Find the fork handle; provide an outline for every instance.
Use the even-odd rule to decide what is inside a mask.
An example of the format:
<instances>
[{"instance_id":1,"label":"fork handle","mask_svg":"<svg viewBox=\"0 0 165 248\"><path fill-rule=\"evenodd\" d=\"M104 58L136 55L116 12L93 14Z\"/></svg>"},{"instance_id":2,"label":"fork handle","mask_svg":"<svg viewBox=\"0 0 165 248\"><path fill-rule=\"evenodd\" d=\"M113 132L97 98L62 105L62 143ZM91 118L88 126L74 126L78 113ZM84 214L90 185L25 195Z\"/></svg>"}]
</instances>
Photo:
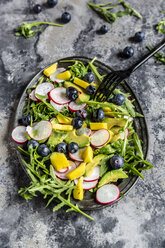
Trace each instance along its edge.
<instances>
[{"instance_id":1,"label":"fork handle","mask_svg":"<svg viewBox=\"0 0 165 248\"><path fill-rule=\"evenodd\" d=\"M133 72L146 62L146 61L152 57L153 55L164 47L165 47L165 40L163 40L158 46L153 49L139 61L136 63L129 69L130 73L131 73Z\"/></svg>"}]
</instances>

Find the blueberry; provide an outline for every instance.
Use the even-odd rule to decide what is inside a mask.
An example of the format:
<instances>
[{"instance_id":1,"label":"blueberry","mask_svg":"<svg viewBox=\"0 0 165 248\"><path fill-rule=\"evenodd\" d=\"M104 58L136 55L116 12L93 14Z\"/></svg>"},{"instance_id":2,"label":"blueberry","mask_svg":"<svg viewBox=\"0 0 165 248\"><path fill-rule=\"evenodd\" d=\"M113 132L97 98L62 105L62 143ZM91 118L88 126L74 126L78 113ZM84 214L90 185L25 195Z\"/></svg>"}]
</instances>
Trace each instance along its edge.
<instances>
[{"instance_id":1,"label":"blueberry","mask_svg":"<svg viewBox=\"0 0 165 248\"><path fill-rule=\"evenodd\" d=\"M50 151L48 147L49 146L44 145L46 144L43 144L39 145L39 146L37 150L38 154L43 157L45 157L49 155Z\"/></svg>"},{"instance_id":2,"label":"blueberry","mask_svg":"<svg viewBox=\"0 0 165 248\"><path fill-rule=\"evenodd\" d=\"M90 83L94 81L95 79L95 75L93 73L89 72L87 72L84 77L84 80Z\"/></svg>"},{"instance_id":3,"label":"blueberry","mask_svg":"<svg viewBox=\"0 0 165 248\"><path fill-rule=\"evenodd\" d=\"M64 12L61 17L62 22L65 23L66 23L70 22L71 18L71 14L67 12Z\"/></svg>"},{"instance_id":4,"label":"blueberry","mask_svg":"<svg viewBox=\"0 0 165 248\"><path fill-rule=\"evenodd\" d=\"M113 103L120 106L124 104L125 100L125 99L124 95L120 94L116 94L112 100Z\"/></svg>"},{"instance_id":5,"label":"blueberry","mask_svg":"<svg viewBox=\"0 0 165 248\"><path fill-rule=\"evenodd\" d=\"M98 121L103 121L104 117L105 119L105 114L102 108L100 108L95 110L94 109L93 116L94 120L100 122Z\"/></svg>"},{"instance_id":6,"label":"blueberry","mask_svg":"<svg viewBox=\"0 0 165 248\"><path fill-rule=\"evenodd\" d=\"M72 124L75 129L78 129L82 127L83 123L83 122L82 118L76 117L74 119L73 117Z\"/></svg>"},{"instance_id":7,"label":"blueberry","mask_svg":"<svg viewBox=\"0 0 165 248\"><path fill-rule=\"evenodd\" d=\"M111 158L110 159L110 164L113 169L119 169L123 167L124 165L124 161L123 157L116 155L115 155Z\"/></svg>"},{"instance_id":8,"label":"blueberry","mask_svg":"<svg viewBox=\"0 0 165 248\"><path fill-rule=\"evenodd\" d=\"M74 153L78 151L79 147L77 143L73 142L70 142L72 143L68 144L68 149L69 153Z\"/></svg>"},{"instance_id":9,"label":"blueberry","mask_svg":"<svg viewBox=\"0 0 165 248\"><path fill-rule=\"evenodd\" d=\"M69 100L74 101L78 98L78 93L77 89L76 89L73 87L68 87L66 90L66 94L69 99Z\"/></svg>"},{"instance_id":10,"label":"blueberry","mask_svg":"<svg viewBox=\"0 0 165 248\"><path fill-rule=\"evenodd\" d=\"M36 13L40 13L42 10L42 6L40 4L36 4L35 6L34 4L33 11Z\"/></svg>"},{"instance_id":11,"label":"blueberry","mask_svg":"<svg viewBox=\"0 0 165 248\"><path fill-rule=\"evenodd\" d=\"M57 5L58 1L59 0L47 0L47 5L52 8L56 5Z\"/></svg>"},{"instance_id":12,"label":"blueberry","mask_svg":"<svg viewBox=\"0 0 165 248\"><path fill-rule=\"evenodd\" d=\"M123 51L123 55L125 58L129 58L133 56L134 54L134 49L132 47L128 46L126 47L125 47Z\"/></svg>"},{"instance_id":13,"label":"blueberry","mask_svg":"<svg viewBox=\"0 0 165 248\"><path fill-rule=\"evenodd\" d=\"M25 126L27 126L31 124L31 115L24 115L22 118L22 124Z\"/></svg>"},{"instance_id":14,"label":"blueberry","mask_svg":"<svg viewBox=\"0 0 165 248\"><path fill-rule=\"evenodd\" d=\"M145 36L144 32L140 31L138 32L136 32L134 38L135 41L138 42L142 42L140 41L144 40Z\"/></svg>"},{"instance_id":15,"label":"blueberry","mask_svg":"<svg viewBox=\"0 0 165 248\"><path fill-rule=\"evenodd\" d=\"M103 34L107 33L109 31L108 26L104 25L103 24L100 28L100 33Z\"/></svg>"},{"instance_id":16,"label":"blueberry","mask_svg":"<svg viewBox=\"0 0 165 248\"><path fill-rule=\"evenodd\" d=\"M88 115L88 112L85 110L79 110L76 112L76 116L83 119L86 119Z\"/></svg>"},{"instance_id":17,"label":"blueberry","mask_svg":"<svg viewBox=\"0 0 165 248\"><path fill-rule=\"evenodd\" d=\"M92 95L96 92L96 89L94 85L89 85L88 87L87 85L86 92L87 94Z\"/></svg>"},{"instance_id":18,"label":"blueberry","mask_svg":"<svg viewBox=\"0 0 165 248\"><path fill-rule=\"evenodd\" d=\"M66 153L67 151L67 144L64 142L59 143L56 147L56 151L60 153Z\"/></svg>"},{"instance_id":19,"label":"blueberry","mask_svg":"<svg viewBox=\"0 0 165 248\"><path fill-rule=\"evenodd\" d=\"M27 144L28 149L31 144L34 149L38 146L39 146L39 143L35 140L29 140Z\"/></svg>"}]
</instances>

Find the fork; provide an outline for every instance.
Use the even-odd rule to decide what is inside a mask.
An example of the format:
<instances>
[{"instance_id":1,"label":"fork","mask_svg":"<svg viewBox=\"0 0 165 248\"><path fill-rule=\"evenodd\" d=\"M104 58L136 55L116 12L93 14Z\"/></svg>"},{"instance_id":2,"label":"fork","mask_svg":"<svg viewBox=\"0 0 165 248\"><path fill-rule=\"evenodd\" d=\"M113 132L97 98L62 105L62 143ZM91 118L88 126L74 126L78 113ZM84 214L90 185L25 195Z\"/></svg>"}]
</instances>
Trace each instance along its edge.
<instances>
[{"instance_id":1,"label":"fork","mask_svg":"<svg viewBox=\"0 0 165 248\"><path fill-rule=\"evenodd\" d=\"M128 69L127 70L123 70L113 71L107 74L104 78L100 84L98 88L93 96L93 100L94 99L101 102L106 101L107 101L110 96L116 88L121 82L127 78L136 70L142 65L157 52L162 49L165 45L165 41L164 39L161 43L150 52L146 55L143 58Z\"/></svg>"}]
</instances>

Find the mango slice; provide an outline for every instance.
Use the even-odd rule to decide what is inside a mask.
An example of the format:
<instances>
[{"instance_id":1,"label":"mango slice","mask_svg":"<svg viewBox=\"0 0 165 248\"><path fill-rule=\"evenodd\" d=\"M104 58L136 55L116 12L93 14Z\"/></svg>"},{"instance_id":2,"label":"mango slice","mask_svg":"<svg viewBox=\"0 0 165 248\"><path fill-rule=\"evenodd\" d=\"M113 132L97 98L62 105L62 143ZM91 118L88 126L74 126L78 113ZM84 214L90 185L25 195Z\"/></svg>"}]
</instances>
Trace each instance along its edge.
<instances>
[{"instance_id":1,"label":"mango slice","mask_svg":"<svg viewBox=\"0 0 165 248\"><path fill-rule=\"evenodd\" d=\"M82 157L85 163L88 163L93 161L93 151L91 147L92 146L88 146L84 152L83 151Z\"/></svg>"},{"instance_id":2,"label":"mango slice","mask_svg":"<svg viewBox=\"0 0 165 248\"><path fill-rule=\"evenodd\" d=\"M84 195L83 188L83 177L80 177L77 185L77 189L76 187L73 191L73 195L74 199L81 200L83 200L83 193Z\"/></svg>"},{"instance_id":3,"label":"mango slice","mask_svg":"<svg viewBox=\"0 0 165 248\"><path fill-rule=\"evenodd\" d=\"M73 126L72 125L68 125L56 124L52 123L54 131L55 130L68 131L69 131L73 130Z\"/></svg>"},{"instance_id":4,"label":"mango slice","mask_svg":"<svg viewBox=\"0 0 165 248\"><path fill-rule=\"evenodd\" d=\"M57 68L57 64L59 63L56 63L47 68L43 71L43 74L48 77L53 74L56 70Z\"/></svg>"},{"instance_id":5,"label":"mango slice","mask_svg":"<svg viewBox=\"0 0 165 248\"><path fill-rule=\"evenodd\" d=\"M60 170L65 168L69 166L69 162L66 157L64 153L53 152L50 157L50 159L51 163L56 170Z\"/></svg>"},{"instance_id":6,"label":"mango slice","mask_svg":"<svg viewBox=\"0 0 165 248\"><path fill-rule=\"evenodd\" d=\"M73 180L82 176L85 172L85 167L86 163L81 163L77 168L71 171L67 174L66 175L67 178L71 180Z\"/></svg>"},{"instance_id":7,"label":"mango slice","mask_svg":"<svg viewBox=\"0 0 165 248\"><path fill-rule=\"evenodd\" d=\"M60 123L65 124L71 124L72 120L72 118L68 117L66 118L59 115L56 116L56 117L59 123L62 124Z\"/></svg>"},{"instance_id":8,"label":"mango slice","mask_svg":"<svg viewBox=\"0 0 165 248\"><path fill-rule=\"evenodd\" d=\"M76 77L75 77L73 82L77 85L82 87L82 88L86 89L90 84Z\"/></svg>"},{"instance_id":9,"label":"mango slice","mask_svg":"<svg viewBox=\"0 0 165 248\"><path fill-rule=\"evenodd\" d=\"M67 80L71 78L71 73L68 69L67 71L65 71L61 73L57 74L57 77L58 79Z\"/></svg>"},{"instance_id":10,"label":"mango slice","mask_svg":"<svg viewBox=\"0 0 165 248\"><path fill-rule=\"evenodd\" d=\"M107 129L107 123L90 123L90 129L93 130L106 129Z\"/></svg>"}]
</instances>

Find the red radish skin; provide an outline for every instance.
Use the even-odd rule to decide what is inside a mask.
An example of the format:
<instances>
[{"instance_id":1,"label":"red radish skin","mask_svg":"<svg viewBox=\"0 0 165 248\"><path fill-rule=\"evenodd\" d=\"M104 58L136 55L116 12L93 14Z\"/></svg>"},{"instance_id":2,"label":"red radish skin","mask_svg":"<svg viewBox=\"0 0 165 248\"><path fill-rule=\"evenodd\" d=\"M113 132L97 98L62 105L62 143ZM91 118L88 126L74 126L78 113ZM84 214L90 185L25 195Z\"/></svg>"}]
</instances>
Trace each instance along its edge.
<instances>
[{"instance_id":1,"label":"red radish skin","mask_svg":"<svg viewBox=\"0 0 165 248\"><path fill-rule=\"evenodd\" d=\"M89 182L83 181L83 188L84 190L88 190L92 189L96 187L98 183L98 180L93 181ZM75 179L74 182L76 186L77 184L79 179Z\"/></svg>"},{"instance_id":2,"label":"red radish skin","mask_svg":"<svg viewBox=\"0 0 165 248\"><path fill-rule=\"evenodd\" d=\"M38 101L36 97L35 96L35 89L33 90L32 91L29 95L29 98L33 101Z\"/></svg>"},{"instance_id":3,"label":"red radish skin","mask_svg":"<svg viewBox=\"0 0 165 248\"><path fill-rule=\"evenodd\" d=\"M85 109L87 106L87 104L85 103L79 105L72 101L71 101L68 106L69 110L72 112L77 112L79 110Z\"/></svg>"},{"instance_id":4,"label":"red radish skin","mask_svg":"<svg viewBox=\"0 0 165 248\"><path fill-rule=\"evenodd\" d=\"M110 134L108 130L106 129L101 129L99 130L95 132L93 132L95 133L91 135L91 145L96 148L99 148L105 145L108 141L110 137Z\"/></svg>"},{"instance_id":5,"label":"red radish skin","mask_svg":"<svg viewBox=\"0 0 165 248\"><path fill-rule=\"evenodd\" d=\"M50 79L56 83L64 82L66 80L59 79L57 78L57 74L64 72L66 69L64 68L57 68L55 72L55 74L54 72L51 76L50 74Z\"/></svg>"},{"instance_id":6,"label":"red radish skin","mask_svg":"<svg viewBox=\"0 0 165 248\"><path fill-rule=\"evenodd\" d=\"M81 154L81 152L82 154L84 150L85 152L86 147L82 148L80 148L77 152L72 154L73 153L69 153L69 156L72 160L80 162L84 162L83 161Z\"/></svg>"},{"instance_id":7,"label":"red radish skin","mask_svg":"<svg viewBox=\"0 0 165 248\"><path fill-rule=\"evenodd\" d=\"M27 141L27 137L25 135L26 131L26 127L24 126L20 126L22 125L15 127L13 130L11 135L14 142L15 141L17 143L22 144L26 142Z\"/></svg>"},{"instance_id":8,"label":"red radish skin","mask_svg":"<svg viewBox=\"0 0 165 248\"><path fill-rule=\"evenodd\" d=\"M66 93L66 88L62 87L58 87L58 88L53 89L49 94L50 99L57 104L62 105L64 105L70 103L70 100L67 98Z\"/></svg>"},{"instance_id":9,"label":"red radish skin","mask_svg":"<svg viewBox=\"0 0 165 248\"><path fill-rule=\"evenodd\" d=\"M40 84L36 87L35 91L35 96L37 100L41 101L36 95L37 94L38 94L45 97L45 99L48 99L48 93L52 90L54 89L54 85L52 83L46 82L41 84Z\"/></svg>"},{"instance_id":10,"label":"red radish skin","mask_svg":"<svg viewBox=\"0 0 165 248\"><path fill-rule=\"evenodd\" d=\"M52 105L54 109L58 110L60 112L64 112L61 110L65 107L68 107L68 104L60 105L56 103L51 100L50 101L51 106Z\"/></svg>"},{"instance_id":11,"label":"red radish skin","mask_svg":"<svg viewBox=\"0 0 165 248\"><path fill-rule=\"evenodd\" d=\"M67 174L71 171L75 169L76 169L76 165L73 161L69 161L70 165L68 168L67 172L63 173L59 173L59 172L55 170L55 173L58 178L62 180L68 180L67 176L66 178L66 174Z\"/></svg>"},{"instance_id":12,"label":"red radish skin","mask_svg":"<svg viewBox=\"0 0 165 248\"><path fill-rule=\"evenodd\" d=\"M86 182L92 182L98 180L100 176L100 166L96 166L93 171L93 172L90 176L86 177L85 177L82 179Z\"/></svg>"},{"instance_id":13,"label":"red radish skin","mask_svg":"<svg viewBox=\"0 0 165 248\"><path fill-rule=\"evenodd\" d=\"M120 135L122 140L124 140L124 132L121 132ZM127 139L129 136L129 131L127 127L126 132Z\"/></svg>"},{"instance_id":14,"label":"red radish skin","mask_svg":"<svg viewBox=\"0 0 165 248\"><path fill-rule=\"evenodd\" d=\"M43 121L33 123L32 128L31 126L27 126L26 129L26 131L30 138L34 139L38 141L40 141L45 140L49 138L52 132L53 127L52 126L51 122L46 120L41 120ZM38 136L35 135L34 137L33 133L32 135L33 129L37 131L38 132L39 130ZM38 131L36 127L36 125L38 127Z\"/></svg>"},{"instance_id":15,"label":"red radish skin","mask_svg":"<svg viewBox=\"0 0 165 248\"><path fill-rule=\"evenodd\" d=\"M120 194L120 190L116 185L112 184L106 184L99 188L96 192L96 201L99 203L103 205L106 205L114 202L119 198Z\"/></svg>"}]
</instances>

